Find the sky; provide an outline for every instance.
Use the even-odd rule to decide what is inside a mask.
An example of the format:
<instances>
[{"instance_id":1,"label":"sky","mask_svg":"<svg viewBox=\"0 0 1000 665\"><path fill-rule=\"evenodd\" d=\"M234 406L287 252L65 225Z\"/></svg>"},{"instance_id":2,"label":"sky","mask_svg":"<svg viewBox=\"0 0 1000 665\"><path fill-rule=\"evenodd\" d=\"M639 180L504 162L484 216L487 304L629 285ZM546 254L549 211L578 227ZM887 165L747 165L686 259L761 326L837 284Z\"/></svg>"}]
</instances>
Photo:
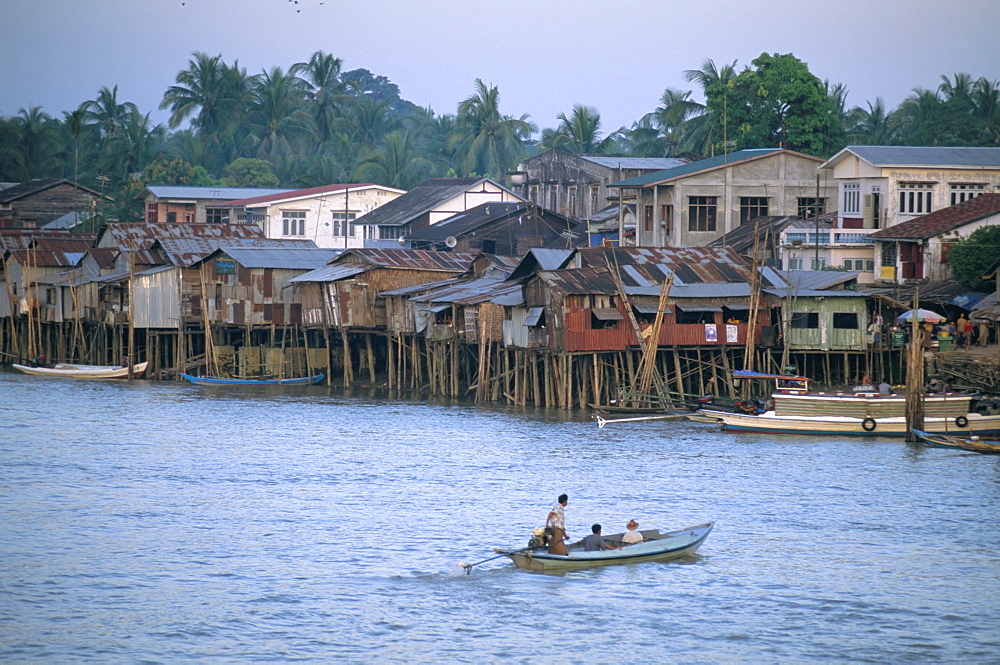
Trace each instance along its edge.
<instances>
[{"instance_id":1,"label":"sky","mask_svg":"<svg viewBox=\"0 0 1000 665\"><path fill-rule=\"evenodd\" d=\"M463 0L59 0L0 0L4 36L0 43L0 115L11 116L33 105L56 117L95 97L102 86L119 87L118 100L133 102L156 122L166 122L169 113L158 109L164 93L197 50L238 63L250 73L306 61L317 50L342 58L344 71L363 67L396 83L403 98L441 114L454 113L460 101L474 94L476 78L499 88L501 113L517 117L526 114L541 128L557 127L559 113L570 114L575 103L594 107L601 113L604 134L629 125L656 108L666 87L690 91L701 102L700 90L684 79L684 70L697 69L709 58L719 66L736 60L740 69L762 53L793 53L820 79L847 86L849 106L863 106L880 96L893 109L916 88L936 89L943 76L963 72L1000 80L1000 0L766 0L636 0L629 2L582 0Z\"/></svg>"}]
</instances>

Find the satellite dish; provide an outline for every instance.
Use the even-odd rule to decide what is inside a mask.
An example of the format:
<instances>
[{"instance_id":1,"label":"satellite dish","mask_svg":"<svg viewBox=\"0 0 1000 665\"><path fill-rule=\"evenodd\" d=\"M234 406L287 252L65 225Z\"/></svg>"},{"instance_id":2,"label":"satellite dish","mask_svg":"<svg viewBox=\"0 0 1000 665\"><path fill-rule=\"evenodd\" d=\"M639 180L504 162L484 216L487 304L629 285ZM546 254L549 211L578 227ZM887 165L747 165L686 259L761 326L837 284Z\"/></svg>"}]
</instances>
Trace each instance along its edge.
<instances>
[{"instance_id":1,"label":"satellite dish","mask_svg":"<svg viewBox=\"0 0 1000 665\"><path fill-rule=\"evenodd\" d=\"M400 246L405 246L408 242L405 237L401 236L397 239L397 241Z\"/></svg>"},{"instance_id":2,"label":"satellite dish","mask_svg":"<svg viewBox=\"0 0 1000 665\"><path fill-rule=\"evenodd\" d=\"M456 247L457 243L457 239L453 236L449 236L444 240L445 244L448 248L452 248Z\"/></svg>"}]
</instances>

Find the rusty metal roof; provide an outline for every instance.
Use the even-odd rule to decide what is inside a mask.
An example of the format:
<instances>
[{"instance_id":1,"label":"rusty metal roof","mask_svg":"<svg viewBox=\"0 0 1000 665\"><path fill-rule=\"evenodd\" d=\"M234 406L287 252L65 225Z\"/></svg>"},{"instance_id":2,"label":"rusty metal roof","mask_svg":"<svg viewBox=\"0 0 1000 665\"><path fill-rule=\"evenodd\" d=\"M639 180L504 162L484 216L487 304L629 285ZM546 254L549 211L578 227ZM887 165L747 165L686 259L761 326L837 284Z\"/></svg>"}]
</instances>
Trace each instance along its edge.
<instances>
[{"instance_id":1,"label":"rusty metal roof","mask_svg":"<svg viewBox=\"0 0 1000 665\"><path fill-rule=\"evenodd\" d=\"M502 282L502 278L496 277L484 277L450 285L410 298L413 302L466 304L474 304L489 301L495 298L521 288L518 284Z\"/></svg>"},{"instance_id":2,"label":"rusty metal roof","mask_svg":"<svg viewBox=\"0 0 1000 665\"><path fill-rule=\"evenodd\" d=\"M443 252L426 250L365 248L348 250L334 260L335 263L365 263L373 267L428 270L436 270L454 272L464 272L470 268L476 255L471 253Z\"/></svg>"},{"instance_id":3,"label":"rusty metal roof","mask_svg":"<svg viewBox=\"0 0 1000 665\"><path fill-rule=\"evenodd\" d=\"M316 248L315 243L310 240L280 240L261 237L251 238L234 238L190 237L188 238L161 238L156 240L152 248L161 252L171 264L184 267L188 267L200 261L218 249L258 247L263 248Z\"/></svg>"},{"instance_id":4,"label":"rusty metal roof","mask_svg":"<svg viewBox=\"0 0 1000 665\"><path fill-rule=\"evenodd\" d=\"M237 247L227 246L212 253L224 253L246 268L260 268L313 270L326 265L329 260L343 251L338 249L328 249L312 247L282 247L278 248L270 247Z\"/></svg>"},{"instance_id":5,"label":"rusty metal roof","mask_svg":"<svg viewBox=\"0 0 1000 665\"><path fill-rule=\"evenodd\" d=\"M671 248L621 247L596 247L578 249L573 262L581 267L634 266L654 266L660 274L674 272L674 286L702 283L723 283L750 282L751 266L747 260L730 247L693 247ZM662 282L662 278L657 278L656 283Z\"/></svg>"},{"instance_id":6,"label":"rusty metal roof","mask_svg":"<svg viewBox=\"0 0 1000 665\"><path fill-rule=\"evenodd\" d=\"M67 252L29 249L20 249L9 252L10 258L23 266L52 267L72 267L76 265L84 254L80 252Z\"/></svg>"},{"instance_id":7,"label":"rusty metal roof","mask_svg":"<svg viewBox=\"0 0 1000 665\"><path fill-rule=\"evenodd\" d=\"M288 283L308 283L312 282L323 283L327 283L349 278L373 269L369 266L361 264L336 264L324 266L290 279Z\"/></svg>"},{"instance_id":8,"label":"rusty metal roof","mask_svg":"<svg viewBox=\"0 0 1000 665\"><path fill-rule=\"evenodd\" d=\"M226 238L261 239L265 238L263 231L254 224L226 224L140 223L107 223L98 238L97 245L109 234L115 245L124 251L130 248L149 249L157 239L216 238Z\"/></svg>"}]
</instances>

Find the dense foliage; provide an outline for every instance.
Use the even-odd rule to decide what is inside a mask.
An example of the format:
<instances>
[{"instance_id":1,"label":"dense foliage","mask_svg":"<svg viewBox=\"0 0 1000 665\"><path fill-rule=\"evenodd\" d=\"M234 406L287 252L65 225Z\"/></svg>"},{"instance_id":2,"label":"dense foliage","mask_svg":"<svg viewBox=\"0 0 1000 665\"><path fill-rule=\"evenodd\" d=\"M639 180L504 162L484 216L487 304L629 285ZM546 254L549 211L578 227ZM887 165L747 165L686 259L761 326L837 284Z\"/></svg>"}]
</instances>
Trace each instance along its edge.
<instances>
[{"instance_id":1,"label":"dense foliage","mask_svg":"<svg viewBox=\"0 0 1000 665\"><path fill-rule=\"evenodd\" d=\"M0 117L0 181L20 182L36 178L68 178L114 197L118 204L106 214L119 219L141 219L135 195L145 184L308 187L337 182L368 181L408 189L433 176L484 175L501 178L527 155L553 146L574 153L645 156L712 155L727 149L781 146L824 157L848 144L1000 146L1000 88L997 83L963 74L943 78L937 91L918 89L895 110L887 110L881 99L848 110L846 87L822 82L794 55L763 54L739 72L735 61L718 68L712 60L684 73L706 99L704 105L692 99L693 91L665 90L658 107L629 126L605 133L598 109L580 104L560 116L558 127L539 129L527 115L504 115L497 87L476 79L472 95L458 103L454 114L438 114L402 99L396 84L363 68L344 72L340 58L318 51L307 61L250 74L236 62L226 63L221 57L196 52L163 95L161 109L170 111L167 127L156 125L133 103L119 99L117 87L102 87L94 98L57 118L37 107L24 108L14 117Z\"/></svg>"},{"instance_id":2,"label":"dense foliage","mask_svg":"<svg viewBox=\"0 0 1000 665\"><path fill-rule=\"evenodd\" d=\"M957 281L970 290L990 293L995 290L995 284L982 278L985 273L1000 261L1000 226L985 226L975 231L966 239L956 244L948 253L948 262L954 277Z\"/></svg>"}]
</instances>

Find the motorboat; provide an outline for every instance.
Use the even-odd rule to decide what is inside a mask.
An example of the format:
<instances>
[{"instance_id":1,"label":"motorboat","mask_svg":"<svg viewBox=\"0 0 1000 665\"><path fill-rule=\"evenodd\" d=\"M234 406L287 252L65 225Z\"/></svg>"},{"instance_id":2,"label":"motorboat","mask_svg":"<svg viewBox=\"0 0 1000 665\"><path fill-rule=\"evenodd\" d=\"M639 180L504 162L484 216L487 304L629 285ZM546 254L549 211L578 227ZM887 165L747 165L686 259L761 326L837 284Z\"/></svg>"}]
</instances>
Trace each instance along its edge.
<instances>
[{"instance_id":1,"label":"motorboat","mask_svg":"<svg viewBox=\"0 0 1000 665\"><path fill-rule=\"evenodd\" d=\"M944 448L955 449L986 454L1000 454L1000 441L995 440L989 441L983 440L976 436L969 437L938 434L934 434L916 429L912 431L922 440L931 445Z\"/></svg>"},{"instance_id":2,"label":"motorboat","mask_svg":"<svg viewBox=\"0 0 1000 665\"><path fill-rule=\"evenodd\" d=\"M276 378L272 379L262 378L257 379L195 376L183 373L179 373L181 377L196 385L229 385L252 386L295 385L311 385L320 383L326 376L322 373L309 377L287 378Z\"/></svg>"}]
</instances>

